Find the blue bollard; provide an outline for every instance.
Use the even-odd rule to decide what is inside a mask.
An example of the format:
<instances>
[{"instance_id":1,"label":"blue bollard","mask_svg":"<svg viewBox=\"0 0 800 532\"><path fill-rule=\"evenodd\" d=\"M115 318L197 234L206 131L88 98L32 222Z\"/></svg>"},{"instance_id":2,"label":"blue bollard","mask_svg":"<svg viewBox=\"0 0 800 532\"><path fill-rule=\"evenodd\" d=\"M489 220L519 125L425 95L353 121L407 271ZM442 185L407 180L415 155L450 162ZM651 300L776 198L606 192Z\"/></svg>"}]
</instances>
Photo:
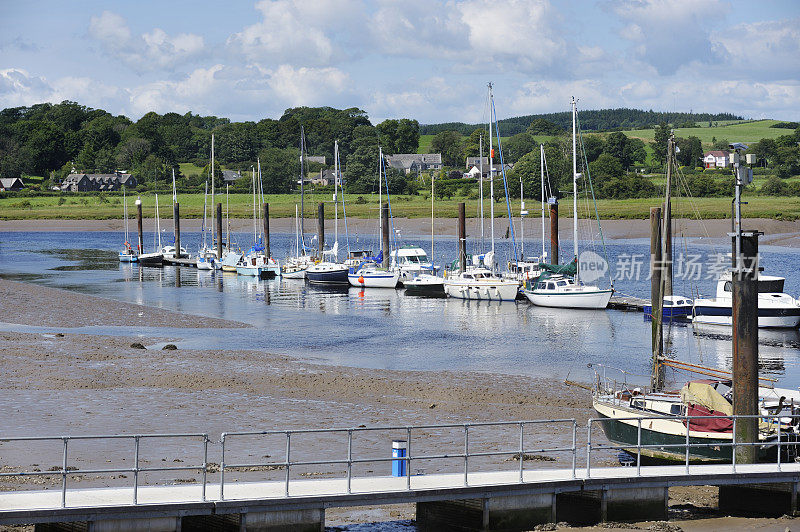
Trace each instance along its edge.
<instances>
[{"instance_id":1,"label":"blue bollard","mask_svg":"<svg viewBox=\"0 0 800 532\"><path fill-rule=\"evenodd\" d=\"M407 440L392 440L392 458L405 458L407 455ZM401 477L406 476L407 468L407 464L406 460L392 460L392 476L397 477Z\"/></svg>"}]
</instances>

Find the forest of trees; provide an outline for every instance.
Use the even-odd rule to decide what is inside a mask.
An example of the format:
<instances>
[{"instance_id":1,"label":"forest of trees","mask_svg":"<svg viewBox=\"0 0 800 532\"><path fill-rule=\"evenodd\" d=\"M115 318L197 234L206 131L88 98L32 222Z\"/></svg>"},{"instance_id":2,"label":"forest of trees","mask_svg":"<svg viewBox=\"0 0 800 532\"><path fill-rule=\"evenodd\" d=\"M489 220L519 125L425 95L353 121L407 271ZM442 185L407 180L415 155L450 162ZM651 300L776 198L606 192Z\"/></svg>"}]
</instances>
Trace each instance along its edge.
<instances>
[{"instance_id":1,"label":"forest of trees","mask_svg":"<svg viewBox=\"0 0 800 532\"><path fill-rule=\"evenodd\" d=\"M625 108L588 110L579 111L582 131L602 131L651 128L661 123L677 124L729 120L743 120L743 118L730 113L719 113L715 114L703 113L659 112ZM565 133L571 130L571 112L564 112L528 115L499 120L500 133L504 136L510 136L527 131L530 125L538 120L543 120L559 127L549 134L556 134L559 130ZM420 125L420 134L434 134L448 130L455 131L467 136L474 130L484 126L457 122Z\"/></svg>"}]
</instances>

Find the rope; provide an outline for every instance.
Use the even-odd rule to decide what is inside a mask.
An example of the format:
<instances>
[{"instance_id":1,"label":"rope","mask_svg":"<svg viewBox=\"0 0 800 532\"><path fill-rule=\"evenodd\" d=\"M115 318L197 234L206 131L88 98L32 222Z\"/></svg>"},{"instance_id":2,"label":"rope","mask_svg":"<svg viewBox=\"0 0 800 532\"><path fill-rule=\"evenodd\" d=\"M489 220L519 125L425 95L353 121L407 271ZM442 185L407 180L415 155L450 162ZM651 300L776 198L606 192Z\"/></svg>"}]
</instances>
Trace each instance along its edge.
<instances>
[{"instance_id":1,"label":"rope","mask_svg":"<svg viewBox=\"0 0 800 532\"><path fill-rule=\"evenodd\" d=\"M506 198L509 224L512 240L513 251L515 259L518 257L515 237L515 233L512 221L511 209L509 195L502 150L499 129L499 123L497 117L493 99L491 105L495 123L495 129L497 134L498 146L498 150L500 157L501 170Z\"/></svg>"}]
</instances>

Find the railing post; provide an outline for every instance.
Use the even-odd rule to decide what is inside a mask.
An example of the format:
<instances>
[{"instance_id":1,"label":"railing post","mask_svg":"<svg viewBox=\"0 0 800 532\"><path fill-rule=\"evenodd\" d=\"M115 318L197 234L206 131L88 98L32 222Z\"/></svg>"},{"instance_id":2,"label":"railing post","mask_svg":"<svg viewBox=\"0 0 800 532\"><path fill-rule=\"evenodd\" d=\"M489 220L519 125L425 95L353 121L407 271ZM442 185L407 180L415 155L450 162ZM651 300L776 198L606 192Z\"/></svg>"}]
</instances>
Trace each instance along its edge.
<instances>
[{"instance_id":1,"label":"railing post","mask_svg":"<svg viewBox=\"0 0 800 532\"><path fill-rule=\"evenodd\" d=\"M133 503L134 505L138 504L138 485L139 463L139 435L134 436L135 444L135 459L133 475L134 479L133 494Z\"/></svg>"},{"instance_id":2,"label":"railing post","mask_svg":"<svg viewBox=\"0 0 800 532\"><path fill-rule=\"evenodd\" d=\"M290 470L290 450L291 432L287 431L286 434L287 437L286 442L286 465L285 488L285 496L289 497Z\"/></svg>"},{"instance_id":3,"label":"railing post","mask_svg":"<svg viewBox=\"0 0 800 532\"><path fill-rule=\"evenodd\" d=\"M777 434L778 438L777 449L777 469L779 473L781 470L781 432L782 434L781 425L781 421L779 416L773 417L773 422L777 421Z\"/></svg>"},{"instance_id":4,"label":"railing post","mask_svg":"<svg viewBox=\"0 0 800 532\"><path fill-rule=\"evenodd\" d=\"M407 427L407 436L406 469L406 479L407 489L410 490L411 488L411 473L410 475L411 467L411 451L412 447L411 436L411 427Z\"/></svg>"},{"instance_id":5,"label":"railing post","mask_svg":"<svg viewBox=\"0 0 800 532\"><path fill-rule=\"evenodd\" d=\"M572 422L573 426L572 435L572 479L576 478L577 452L577 421L573 419Z\"/></svg>"},{"instance_id":6,"label":"railing post","mask_svg":"<svg viewBox=\"0 0 800 532\"><path fill-rule=\"evenodd\" d=\"M519 454L519 482L522 483L523 481L523 473L524 445L523 441L524 435L524 423L520 421L519 425L520 429L519 438L520 447Z\"/></svg>"},{"instance_id":7,"label":"railing post","mask_svg":"<svg viewBox=\"0 0 800 532\"><path fill-rule=\"evenodd\" d=\"M592 419L589 418L587 426L587 453L586 474L586 478L590 478L591 474L591 437Z\"/></svg>"},{"instance_id":8,"label":"railing post","mask_svg":"<svg viewBox=\"0 0 800 532\"><path fill-rule=\"evenodd\" d=\"M637 465L636 463L637 471L637 477L641 475L641 425L642 419L640 416L637 420Z\"/></svg>"},{"instance_id":9,"label":"railing post","mask_svg":"<svg viewBox=\"0 0 800 532\"><path fill-rule=\"evenodd\" d=\"M464 486L468 486L468 471L469 449L469 426L465 424L464 427Z\"/></svg>"},{"instance_id":10,"label":"railing post","mask_svg":"<svg viewBox=\"0 0 800 532\"><path fill-rule=\"evenodd\" d=\"M689 474L690 446L690 419L687 414L686 421L686 425L685 448L685 465L686 473Z\"/></svg>"},{"instance_id":11,"label":"railing post","mask_svg":"<svg viewBox=\"0 0 800 532\"><path fill-rule=\"evenodd\" d=\"M736 473L736 459L737 441L736 434L737 416L734 415L733 418L732 447L732 472Z\"/></svg>"},{"instance_id":12,"label":"railing post","mask_svg":"<svg viewBox=\"0 0 800 532\"><path fill-rule=\"evenodd\" d=\"M61 505L62 508L66 507L67 472L68 454L68 445L69 437L63 437L63 446L62 469L62 482Z\"/></svg>"},{"instance_id":13,"label":"railing post","mask_svg":"<svg viewBox=\"0 0 800 532\"><path fill-rule=\"evenodd\" d=\"M347 459L347 493L350 494L351 492L352 465L352 429L348 429Z\"/></svg>"},{"instance_id":14,"label":"railing post","mask_svg":"<svg viewBox=\"0 0 800 532\"><path fill-rule=\"evenodd\" d=\"M204 450L202 474L202 501L205 502L206 500L207 473L208 451L208 447L209 439L207 434L203 434L203 444ZM176 275L178 274L176 271Z\"/></svg>"},{"instance_id":15,"label":"railing post","mask_svg":"<svg viewBox=\"0 0 800 532\"><path fill-rule=\"evenodd\" d=\"M225 470L225 461L226 439L226 433L222 433L220 440L222 449L221 450L220 475L219 497L220 501L224 500L224 492Z\"/></svg>"}]
</instances>

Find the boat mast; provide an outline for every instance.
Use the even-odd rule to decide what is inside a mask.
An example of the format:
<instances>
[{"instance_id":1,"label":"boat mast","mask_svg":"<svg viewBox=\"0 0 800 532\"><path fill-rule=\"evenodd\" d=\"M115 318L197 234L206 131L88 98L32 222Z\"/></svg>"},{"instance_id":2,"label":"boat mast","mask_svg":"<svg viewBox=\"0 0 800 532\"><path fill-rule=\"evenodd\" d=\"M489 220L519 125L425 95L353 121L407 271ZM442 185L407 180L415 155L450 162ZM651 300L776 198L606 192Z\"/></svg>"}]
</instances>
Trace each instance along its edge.
<instances>
[{"instance_id":1,"label":"boat mast","mask_svg":"<svg viewBox=\"0 0 800 532\"><path fill-rule=\"evenodd\" d=\"M254 240L254 244L257 243L257 231L256 208L256 172L255 167L252 167L252 182L253 204L253 218Z\"/></svg>"},{"instance_id":2,"label":"boat mast","mask_svg":"<svg viewBox=\"0 0 800 532\"><path fill-rule=\"evenodd\" d=\"M300 184L301 192L300 215L300 231L303 248L303 255L305 255L304 228L304 149L305 145L304 132L304 127L301 125L300 154Z\"/></svg>"},{"instance_id":3,"label":"boat mast","mask_svg":"<svg viewBox=\"0 0 800 532\"><path fill-rule=\"evenodd\" d=\"M254 204L254 210L256 214L258 231L260 231L259 235L260 235L259 241L263 244L264 240L262 216L261 210L257 208L263 201L263 192L261 172L260 163L260 158L257 158L258 178L258 187L257 200Z\"/></svg>"},{"instance_id":4,"label":"boat mast","mask_svg":"<svg viewBox=\"0 0 800 532\"><path fill-rule=\"evenodd\" d=\"M575 99L573 95L572 100L572 122L573 172L573 232L574 254L576 265L575 281L577 285L579 281L578 256L577 224L578 222L577 209L577 184L578 180L577 165L576 129L576 119L577 111Z\"/></svg>"},{"instance_id":5,"label":"boat mast","mask_svg":"<svg viewBox=\"0 0 800 532\"><path fill-rule=\"evenodd\" d=\"M521 243L520 258L523 262L525 260L524 251L524 223L525 207L523 195L523 183L521 175L520 178L520 185L521 201L520 212L521 234Z\"/></svg>"},{"instance_id":6,"label":"boat mast","mask_svg":"<svg viewBox=\"0 0 800 532\"><path fill-rule=\"evenodd\" d=\"M673 292L672 287L672 271L671 262L672 258L671 217L671 171L673 160L675 146L674 141L674 132L671 132L668 139L665 194L662 231L664 235L662 243L662 254L663 266L661 274L662 276L662 298L666 296L671 296Z\"/></svg>"},{"instance_id":7,"label":"boat mast","mask_svg":"<svg viewBox=\"0 0 800 532\"><path fill-rule=\"evenodd\" d=\"M490 104L489 117L489 158L490 198L490 224L491 228L490 232L491 238L491 250L494 255L495 249L494 222L494 196L493 192L494 176L493 155L492 132L492 117L493 106L491 103L493 97L492 92L492 83L490 82L488 86Z\"/></svg>"},{"instance_id":8,"label":"boat mast","mask_svg":"<svg viewBox=\"0 0 800 532\"><path fill-rule=\"evenodd\" d=\"M205 228L207 213L207 209L208 179L205 183L204 198L203 221L201 228L203 239L202 250L205 251L207 246L206 239L206 232Z\"/></svg>"},{"instance_id":9,"label":"boat mast","mask_svg":"<svg viewBox=\"0 0 800 532\"><path fill-rule=\"evenodd\" d=\"M215 235L214 218L214 202L215 176L214 165L215 161L214 142L215 138L212 132L211 155L211 196L212 218L211 231L212 237L211 244L213 247L215 239L214 236Z\"/></svg>"},{"instance_id":10,"label":"boat mast","mask_svg":"<svg viewBox=\"0 0 800 532\"><path fill-rule=\"evenodd\" d=\"M383 245L382 214L381 210L382 208L382 174L381 170L382 154L382 147L379 146L379 158L378 162L379 184L379 206L378 210L379 230L379 245L381 250L383 249Z\"/></svg>"},{"instance_id":11,"label":"boat mast","mask_svg":"<svg viewBox=\"0 0 800 532\"><path fill-rule=\"evenodd\" d=\"M338 203L337 199L338 187L338 141L336 139L334 149L334 188L333 201L335 209L335 224L334 228L335 232L335 244L338 243Z\"/></svg>"},{"instance_id":12,"label":"boat mast","mask_svg":"<svg viewBox=\"0 0 800 532\"><path fill-rule=\"evenodd\" d=\"M129 235L128 214L126 196L125 188L123 184L122 190L123 188L123 202L124 210L123 208L125 223L125 243L128 244L129 242Z\"/></svg>"},{"instance_id":13,"label":"boat mast","mask_svg":"<svg viewBox=\"0 0 800 532\"><path fill-rule=\"evenodd\" d=\"M483 178L483 159L482 155L483 139L482 133L479 138L479 156L480 176L479 180L480 184L480 222L481 244L481 252L485 251L484 212Z\"/></svg>"},{"instance_id":14,"label":"boat mast","mask_svg":"<svg viewBox=\"0 0 800 532\"><path fill-rule=\"evenodd\" d=\"M431 176L431 254L430 259L432 266L434 259L433 260L434 253L434 179L434 175L432 171Z\"/></svg>"},{"instance_id":15,"label":"boat mast","mask_svg":"<svg viewBox=\"0 0 800 532\"><path fill-rule=\"evenodd\" d=\"M296 256L299 257L300 255L300 250L299 245L300 247L299 230L298 207L297 203L295 206L296 210L295 217L296 241Z\"/></svg>"},{"instance_id":16,"label":"boat mast","mask_svg":"<svg viewBox=\"0 0 800 532\"><path fill-rule=\"evenodd\" d=\"M175 179L175 175L174 166L172 169L172 176L173 200L173 204L178 202L177 201L176 186Z\"/></svg>"},{"instance_id":17,"label":"boat mast","mask_svg":"<svg viewBox=\"0 0 800 532\"><path fill-rule=\"evenodd\" d=\"M545 253L545 204L545 193L544 180L545 168L544 157L545 157L543 144L540 144L540 155L541 189L541 218L542 240L542 261L544 261Z\"/></svg>"},{"instance_id":18,"label":"boat mast","mask_svg":"<svg viewBox=\"0 0 800 532\"><path fill-rule=\"evenodd\" d=\"M230 231L229 208L229 186L230 185L226 184L226 228L227 232L226 241L226 248L230 251Z\"/></svg>"}]
</instances>

